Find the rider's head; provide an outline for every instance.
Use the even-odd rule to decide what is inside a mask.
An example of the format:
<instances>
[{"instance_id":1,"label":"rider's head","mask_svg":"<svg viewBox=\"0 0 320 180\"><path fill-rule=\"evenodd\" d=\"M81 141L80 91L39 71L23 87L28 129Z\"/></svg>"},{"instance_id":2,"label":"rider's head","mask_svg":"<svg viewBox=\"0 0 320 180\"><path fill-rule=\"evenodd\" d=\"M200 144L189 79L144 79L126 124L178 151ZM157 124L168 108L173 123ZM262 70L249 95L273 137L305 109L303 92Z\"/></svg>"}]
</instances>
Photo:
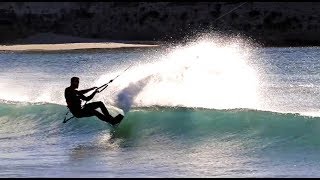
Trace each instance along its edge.
<instances>
[{"instance_id":1,"label":"rider's head","mask_svg":"<svg viewBox=\"0 0 320 180\"><path fill-rule=\"evenodd\" d=\"M77 77L72 77L71 80L71 86L75 89L77 89L79 85L79 78Z\"/></svg>"}]
</instances>

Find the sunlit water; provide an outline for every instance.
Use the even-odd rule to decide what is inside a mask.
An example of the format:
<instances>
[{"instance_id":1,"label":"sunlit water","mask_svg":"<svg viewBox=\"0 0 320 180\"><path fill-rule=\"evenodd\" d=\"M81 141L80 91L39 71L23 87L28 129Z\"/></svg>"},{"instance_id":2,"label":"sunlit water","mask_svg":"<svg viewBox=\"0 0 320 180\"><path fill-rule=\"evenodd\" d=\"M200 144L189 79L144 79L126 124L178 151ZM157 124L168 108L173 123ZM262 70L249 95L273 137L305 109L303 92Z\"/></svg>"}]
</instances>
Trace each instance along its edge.
<instances>
[{"instance_id":1,"label":"sunlit water","mask_svg":"<svg viewBox=\"0 0 320 180\"><path fill-rule=\"evenodd\" d=\"M116 49L95 51L33 52L1 52L0 57L0 177L320 177L320 142L318 138L320 134L320 99L319 94L320 78L319 47L298 48L261 48L238 39L227 40L213 37L203 37L184 44L162 48ZM103 85L118 76L103 92L96 95L92 101L100 100L104 102L113 116L119 113L125 114L125 120L115 129L95 118L74 119L63 125L62 121L67 111L63 93L65 87L69 86L71 76L80 76L80 89Z\"/></svg>"}]
</instances>

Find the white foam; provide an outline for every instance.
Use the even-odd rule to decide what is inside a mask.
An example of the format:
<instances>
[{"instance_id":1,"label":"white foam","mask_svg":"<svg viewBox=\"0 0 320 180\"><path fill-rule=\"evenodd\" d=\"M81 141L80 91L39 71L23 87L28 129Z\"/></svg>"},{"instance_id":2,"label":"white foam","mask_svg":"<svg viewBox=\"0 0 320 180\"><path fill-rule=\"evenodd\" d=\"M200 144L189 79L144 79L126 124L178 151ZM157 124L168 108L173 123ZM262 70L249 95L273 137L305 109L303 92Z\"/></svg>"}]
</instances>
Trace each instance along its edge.
<instances>
[{"instance_id":1,"label":"white foam","mask_svg":"<svg viewBox=\"0 0 320 180\"><path fill-rule=\"evenodd\" d=\"M249 49L237 42L220 43L211 39L204 38L190 43L184 46L180 46L170 49L167 53L159 54L159 58L132 68L120 79L116 81L112 86L118 86L112 90L104 93L103 97L114 97L107 103L114 103L126 109L130 109L131 106L139 107L140 106L150 106L154 105L169 106L199 107L220 109L239 108L252 108L256 109L259 105L258 94L257 90L258 82L257 76L255 71L249 64ZM102 75L97 82L104 82L109 81Z\"/></svg>"}]
</instances>

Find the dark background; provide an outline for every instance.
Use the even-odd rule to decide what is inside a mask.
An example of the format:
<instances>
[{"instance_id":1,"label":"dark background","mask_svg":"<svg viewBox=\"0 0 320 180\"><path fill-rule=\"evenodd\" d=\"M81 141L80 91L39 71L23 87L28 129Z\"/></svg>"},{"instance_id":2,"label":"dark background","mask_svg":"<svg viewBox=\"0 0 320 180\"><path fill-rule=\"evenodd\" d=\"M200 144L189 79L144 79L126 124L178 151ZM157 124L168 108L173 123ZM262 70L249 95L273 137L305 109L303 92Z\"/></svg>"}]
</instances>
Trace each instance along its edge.
<instances>
[{"instance_id":1,"label":"dark background","mask_svg":"<svg viewBox=\"0 0 320 180\"><path fill-rule=\"evenodd\" d=\"M224 34L240 34L243 36L247 36L266 46L307 46L320 44L320 21L320 2L248 2L219 19L216 19L244 2L0 2L0 44L6 44L23 43L22 39L40 33L52 33L64 35L105 40L162 41L171 41L180 40L188 36L203 32L220 32Z\"/></svg>"}]
</instances>

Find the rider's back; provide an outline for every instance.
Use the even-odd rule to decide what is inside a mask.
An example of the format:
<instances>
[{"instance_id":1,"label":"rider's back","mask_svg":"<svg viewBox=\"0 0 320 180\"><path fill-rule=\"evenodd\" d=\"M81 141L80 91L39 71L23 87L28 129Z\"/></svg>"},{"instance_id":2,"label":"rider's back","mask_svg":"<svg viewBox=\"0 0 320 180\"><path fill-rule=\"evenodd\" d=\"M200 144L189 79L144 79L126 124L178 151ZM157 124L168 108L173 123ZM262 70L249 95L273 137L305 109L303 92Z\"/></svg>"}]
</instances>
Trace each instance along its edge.
<instances>
[{"instance_id":1,"label":"rider's back","mask_svg":"<svg viewBox=\"0 0 320 180\"><path fill-rule=\"evenodd\" d=\"M69 87L68 86L65 90L65 93L64 93L66 101L68 107L72 113L77 112L81 110L81 101L78 95L76 90L72 89Z\"/></svg>"}]
</instances>

